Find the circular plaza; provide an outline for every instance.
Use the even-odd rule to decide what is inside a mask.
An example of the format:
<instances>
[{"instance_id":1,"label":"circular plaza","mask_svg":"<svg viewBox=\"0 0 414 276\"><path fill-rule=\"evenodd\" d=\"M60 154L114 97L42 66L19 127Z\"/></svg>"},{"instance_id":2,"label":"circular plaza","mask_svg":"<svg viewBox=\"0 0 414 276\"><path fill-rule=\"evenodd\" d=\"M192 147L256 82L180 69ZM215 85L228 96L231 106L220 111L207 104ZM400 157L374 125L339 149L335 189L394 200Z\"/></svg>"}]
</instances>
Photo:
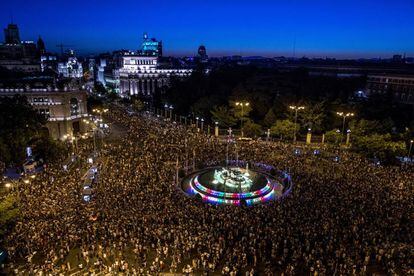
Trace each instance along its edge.
<instances>
[{"instance_id":1,"label":"circular plaza","mask_svg":"<svg viewBox=\"0 0 414 276\"><path fill-rule=\"evenodd\" d=\"M253 163L251 169L247 162L241 161L230 162L225 166L206 166L205 168L195 171L184 177L181 183L181 188L188 196L201 198L204 202L216 204L239 205L245 205L249 206L282 198L290 192L291 184L290 175L284 172L278 171L271 166L259 163Z\"/></svg>"}]
</instances>

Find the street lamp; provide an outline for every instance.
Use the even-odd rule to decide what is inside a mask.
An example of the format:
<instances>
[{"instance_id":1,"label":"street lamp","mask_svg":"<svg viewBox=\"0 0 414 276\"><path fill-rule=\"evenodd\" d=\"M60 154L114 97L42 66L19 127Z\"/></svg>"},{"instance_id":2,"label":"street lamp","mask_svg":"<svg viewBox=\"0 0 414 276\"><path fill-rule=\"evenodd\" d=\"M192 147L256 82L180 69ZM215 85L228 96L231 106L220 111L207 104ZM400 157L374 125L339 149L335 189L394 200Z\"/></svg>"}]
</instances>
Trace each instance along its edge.
<instances>
[{"instance_id":1,"label":"street lamp","mask_svg":"<svg viewBox=\"0 0 414 276\"><path fill-rule=\"evenodd\" d=\"M172 119L172 114L173 106L171 105L169 106L170 112L170 122Z\"/></svg>"},{"instance_id":2,"label":"street lamp","mask_svg":"<svg viewBox=\"0 0 414 276\"><path fill-rule=\"evenodd\" d=\"M411 158L411 153L414 141L414 140L410 140L410 144L408 156L410 158L411 161L411 159L410 156Z\"/></svg>"},{"instance_id":3,"label":"street lamp","mask_svg":"<svg viewBox=\"0 0 414 276\"><path fill-rule=\"evenodd\" d=\"M295 111L294 128L294 134L293 141L295 144L296 140L296 129L297 119L298 111L301 110L305 109L305 107L303 106L289 106L289 108Z\"/></svg>"},{"instance_id":4,"label":"street lamp","mask_svg":"<svg viewBox=\"0 0 414 276\"><path fill-rule=\"evenodd\" d=\"M338 144L338 137L336 134L335 144ZM336 131L337 134L340 134L340 130L338 128Z\"/></svg>"},{"instance_id":5,"label":"street lamp","mask_svg":"<svg viewBox=\"0 0 414 276\"><path fill-rule=\"evenodd\" d=\"M241 118L240 116L241 124L241 137L245 136L244 135L243 130L243 123L244 107L250 106L248 105L251 103L247 102L236 102L236 106L241 106Z\"/></svg>"},{"instance_id":6,"label":"street lamp","mask_svg":"<svg viewBox=\"0 0 414 276\"><path fill-rule=\"evenodd\" d=\"M204 125L204 120L205 119L201 118L201 130L203 133L204 129L203 131Z\"/></svg>"},{"instance_id":7,"label":"street lamp","mask_svg":"<svg viewBox=\"0 0 414 276\"><path fill-rule=\"evenodd\" d=\"M343 122L341 136L341 145L343 141L343 137L345 130L345 122L347 117L353 117L354 115L354 113L348 113L340 112L336 112L337 115L343 118Z\"/></svg>"},{"instance_id":8,"label":"street lamp","mask_svg":"<svg viewBox=\"0 0 414 276\"><path fill-rule=\"evenodd\" d=\"M71 144L72 150L72 154L76 153L75 152L74 139L70 134L66 134L62 136L64 137L62 138L66 141L69 141Z\"/></svg>"}]
</instances>

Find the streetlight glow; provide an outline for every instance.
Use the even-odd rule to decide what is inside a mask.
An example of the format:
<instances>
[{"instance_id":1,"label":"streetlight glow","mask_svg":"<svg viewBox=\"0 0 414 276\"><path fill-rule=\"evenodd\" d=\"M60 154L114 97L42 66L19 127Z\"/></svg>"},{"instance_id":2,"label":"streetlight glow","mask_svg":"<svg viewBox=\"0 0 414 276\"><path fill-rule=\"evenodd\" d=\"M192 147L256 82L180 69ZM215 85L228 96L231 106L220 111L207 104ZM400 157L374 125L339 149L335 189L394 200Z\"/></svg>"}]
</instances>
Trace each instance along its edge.
<instances>
[{"instance_id":1,"label":"streetlight glow","mask_svg":"<svg viewBox=\"0 0 414 276\"><path fill-rule=\"evenodd\" d=\"M349 113L341 112L336 112L337 115L343 118L343 123L341 137L341 144L343 140L343 136L345 132L345 124L346 118L351 117L355 116L354 115L354 113L348 112Z\"/></svg>"},{"instance_id":2,"label":"streetlight glow","mask_svg":"<svg viewBox=\"0 0 414 276\"><path fill-rule=\"evenodd\" d=\"M306 108L303 106L296 106L292 105L290 106L289 107L289 108L295 111L295 115L294 128L294 133L293 142L296 142L296 130L297 118L298 112L299 110L303 110Z\"/></svg>"},{"instance_id":3,"label":"streetlight glow","mask_svg":"<svg viewBox=\"0 0 414 276\"><path fill-rule=\"evenodd\" d=\"M243 133L243 123L244 107L246 107L250 105L250 103L248 102L236 102L235 105L237 106L241 106L241 114L240 118L241 124L241 134L242 138L244 136Z\"/></svg>"}]
</instances>

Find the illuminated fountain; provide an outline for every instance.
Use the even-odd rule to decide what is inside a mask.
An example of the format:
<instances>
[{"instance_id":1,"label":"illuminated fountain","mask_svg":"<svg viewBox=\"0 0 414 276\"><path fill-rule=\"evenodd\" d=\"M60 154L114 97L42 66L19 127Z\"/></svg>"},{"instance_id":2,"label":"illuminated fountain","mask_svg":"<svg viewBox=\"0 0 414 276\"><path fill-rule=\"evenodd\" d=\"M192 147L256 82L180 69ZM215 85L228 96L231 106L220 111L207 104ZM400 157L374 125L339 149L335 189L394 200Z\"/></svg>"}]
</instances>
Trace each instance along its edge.
<instances>
[{"instance_id":1,"label":"illuminated fountain","mask_svg":"<svg viewBox=\"0 0 414 276\"><path fill-rule=\"evenodd\" d=\"M240 205L242 204L251 205L277 199L289 192L290 188L290 175L279 171L277 175L271 175L270 170L275 171L273 167L262 164L254 164L254 168L250 170L246 162L245 167L237 166L245 162L237 160L231 166L217 166L209 167L193 172L182 180L181 187L189 196L196 197L201 197L203 201L218 204L225 204ZM228 164L232 162L225 162Z\"/></svg>"}]
</instances>

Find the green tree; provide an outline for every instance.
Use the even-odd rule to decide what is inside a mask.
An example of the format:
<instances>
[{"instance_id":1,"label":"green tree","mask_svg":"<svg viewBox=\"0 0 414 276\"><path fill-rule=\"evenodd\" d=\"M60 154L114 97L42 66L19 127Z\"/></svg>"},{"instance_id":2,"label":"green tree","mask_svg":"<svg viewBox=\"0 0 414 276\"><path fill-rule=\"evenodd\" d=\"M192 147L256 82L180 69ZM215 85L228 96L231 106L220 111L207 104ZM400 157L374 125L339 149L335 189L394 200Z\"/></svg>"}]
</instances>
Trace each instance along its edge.
<instances>
[{"instance_id":1,"label":"green tree","mask_svg":"<svg viewBox=\"0 0 414 276\"><path fill-rule=\"evenodd\" d=\"M68 149L63 142L56 140L54 140L47 136L39 136L34 139L31 143L33 147L33 151L38 155L42 157L46 162L51 162L59 160L60 160L68 155L64 154L68 151Z\"/></svg>"},{"instance_id":2,"label":"green tree","mask_svg":"<svg viewBox=\"0 0 414 276\"><path fill-rule=\"evenodd\" d=\"M341 134L340 130L336 129L332 130L331 130L325 133L325 141L328 143L330 143L338 145L340 143L341 139Z\"/></svg>"},{"instance_id":3,"label":"green tree","mask_svg":"<svg viewBox=\"0 0 414 276\"><path fill-rule=\"evenodd\" d=\"M273 126L270 129L271 134L279 137L282 139L289 139L287 140L293 139L295 128L295 123L291 121L286 119L287 120L277 120ZM298 129L299 125L297 123L296 125L296 129Z\"/></svg>"},{"instance_id":4,"label":"green tree","mask_svg":"<svg viewBox=\"0 0 414 276\"><path fill-rule=\"evenodd\" d=\"M301 122L302 126L306 128L306 129L311 128L313 132L318 132L322 130L322 126L325 119L325 113L324 102L317 102L313 104L307 104L305 108L305 109L298 113L299 121Z\"/></svg>"},{"instance_id":5,"label":"green tree","mask_svg":"<svg viewBox=\"0 0 414 276\"><path fill-rule=\"evenodd\" d=\"M350 130L351 129L353 137L359 137L378 133L383 134L384 134L388 133L392 131L393 124L392 120L388 119L381 121L360 119L362 120L354 120L350 122L349 127Z\"/></svg>"},{"instance_id":6,"label":"green tree","mask_svg":"<svg viewBox=\"0 0 414 276\"><path fill-rule=\"evenodd\" d=\"M239 101L241 102L235 101L230 101L230 106L232 106L232 109L234 116L236 119L245 121L249 116L249 114L252 110L251 104L247 101Z\"/></svg>"},{"instance_id":7,"label":"green tree","mask_svg":"<svg viewBox=\"0 0 414 276\"><path fill-rule=\"evenodd\" d=\"M220 127L221 126L230 127L234 126L237 122L236 118L233 115L231 110L229 110L227 106L216 106L210 111L212 115L212 120L215 121L219 122Z\"/></svg>"},{"instance_id":8,"label":"green tree","mask_svg":"<svg viewBox=\"0 0 414 276\"><path fill-rule=\"evenodd\" d=\"M7 229L15 220L18 217L19 213L19 209L17 203L17 196L10 193L4 197L0 202L0 236L4 235L4 234Z\"/></svg>"},{"instance_id":9,"label":"green tree","mask_svg":"<svg viewBox=\"0 0 414 276\"><path fill-rule=\"evenodd\" d=\"M395 160L396 155L403 155L406 151L406 146L404 141L393 141L390 134L373 134L371 135L367 135L355 137L352 144L354 150L363 154L368 157L377 157L382 160L389 161Z\"/></svg>"},{"instance_id":10,"label":"green tree","mask_svg":"<svg viewBox=\"0 0 414 276\"><path fill-rule=\"evenodd\" d=\"M244 125L243 127L244 129L244 134L248 137L256 137L261 135L262 131L262 129L260 125L255 123L251 120L247 120Z\"/></svg>"}]
</instances>

